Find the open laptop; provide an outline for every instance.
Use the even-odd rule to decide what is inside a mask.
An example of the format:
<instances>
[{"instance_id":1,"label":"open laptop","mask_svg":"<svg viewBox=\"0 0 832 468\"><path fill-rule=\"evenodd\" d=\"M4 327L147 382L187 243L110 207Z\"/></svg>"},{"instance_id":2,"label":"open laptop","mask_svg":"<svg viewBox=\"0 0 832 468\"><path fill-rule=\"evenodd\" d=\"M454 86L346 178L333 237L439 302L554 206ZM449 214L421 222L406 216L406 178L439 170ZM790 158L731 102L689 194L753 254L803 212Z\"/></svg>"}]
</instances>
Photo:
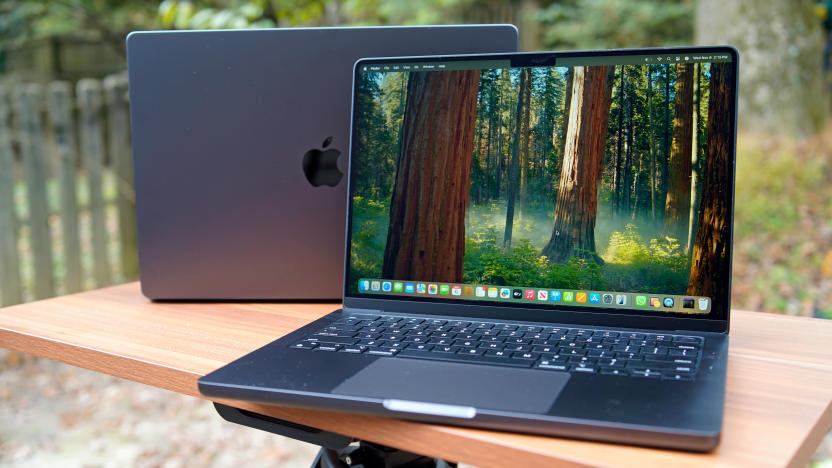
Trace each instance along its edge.
<instances>
[{"instance_id":1,"label":"open laptop","mask_svg":"<svg viewBox=\"0 0 832 468\"><path fill-rule=\"evenodd\" d=\"M359 60L355 65L346 277L342 308L198 380L205 396L389 416L451 424L702 451L717 445L722 426L729 324L738 54L730 47L681 48Z\"/></svg>"},{"instance_id":2,"label":"open laptop","mask_svg":"<svg viewBox=\"0 0 832 468\"><path fill-rule=\"evenodd\" d=\"M321 28L249 30L138 32L129 34L127 41L140 272L143 294L152 299L340 299L343 282L343 221L346 204L346 158L339 155L348 148L352 65L359 57L374 56L498 52L517 51L517 29L512 25L468 25L458 26Z\"/></svg>"}]
</instances>

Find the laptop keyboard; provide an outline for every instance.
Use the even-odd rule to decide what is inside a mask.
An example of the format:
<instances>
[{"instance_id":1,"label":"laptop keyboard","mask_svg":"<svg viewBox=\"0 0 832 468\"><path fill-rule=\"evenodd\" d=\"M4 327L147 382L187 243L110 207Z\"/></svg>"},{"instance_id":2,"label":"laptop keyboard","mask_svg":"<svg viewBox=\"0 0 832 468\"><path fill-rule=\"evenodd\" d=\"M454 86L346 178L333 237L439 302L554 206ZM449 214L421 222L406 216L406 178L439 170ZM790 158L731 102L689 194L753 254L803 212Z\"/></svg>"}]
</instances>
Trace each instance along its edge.
<instances>
[{"instance_id":1,"label":"laptop keyboard","mask_svg":"<svg viewBox=\"0 0 832 468\"><path fill-rule=\"evenodd\" d=\"M694 380L704 339L698 336L648 333L599 329L561 327L492 322L475 322L393 316L349 315L334 322L290 346L295 349L329 352L360 353L382 356L484 364L569 372L684 381Z\"/></svg>"}]
</instances>

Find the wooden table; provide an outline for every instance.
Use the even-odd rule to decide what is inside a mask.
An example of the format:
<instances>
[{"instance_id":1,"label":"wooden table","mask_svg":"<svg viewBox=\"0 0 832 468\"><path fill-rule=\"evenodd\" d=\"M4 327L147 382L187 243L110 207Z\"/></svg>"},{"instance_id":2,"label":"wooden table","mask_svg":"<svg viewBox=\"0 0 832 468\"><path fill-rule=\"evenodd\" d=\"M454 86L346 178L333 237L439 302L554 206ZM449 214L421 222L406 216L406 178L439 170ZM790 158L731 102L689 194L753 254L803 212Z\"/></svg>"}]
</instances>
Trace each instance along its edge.
<instances>
[{"instance_id":1,"label":"wooden table","mask_svg":"<svg viewBox=\"0 0 832 468\"><path fill-rule=\"evenodd\" d=\"M417 423L392 419L224 401L229 405L425 455L486 467L509 466L791 466L804 466L832 424L832 321L736 311L732 312L731 337L724 432L720 446L711 454L696 454L655 449ZM0 309L0 346L197 397L197 378L335 309L337 304L235 303L151 303L141 295L138 283L134 283Z\"/></svg>"}]
</instances>

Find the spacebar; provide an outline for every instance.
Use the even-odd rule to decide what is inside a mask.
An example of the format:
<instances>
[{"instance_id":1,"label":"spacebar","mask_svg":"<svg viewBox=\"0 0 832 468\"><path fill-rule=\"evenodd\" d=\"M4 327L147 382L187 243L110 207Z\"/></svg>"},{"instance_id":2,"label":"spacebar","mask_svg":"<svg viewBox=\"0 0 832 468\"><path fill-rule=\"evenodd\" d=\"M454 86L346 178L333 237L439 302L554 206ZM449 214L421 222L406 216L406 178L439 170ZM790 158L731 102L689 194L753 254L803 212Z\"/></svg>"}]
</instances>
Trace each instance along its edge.
<instances>
[{"instance_id":1,"label":"spacebar","mask_svg":"<svg viewBox=\"0 0 832 468\"><path fill-rule=\"evenodd\" d=\"M396 356L419 358L431 360L472 363L530 368L534 361L505 358L482 356L473 356L457 354L447 354L419 351L412 351L405 349L399 352Z\"/></svg>"}]
</instances>

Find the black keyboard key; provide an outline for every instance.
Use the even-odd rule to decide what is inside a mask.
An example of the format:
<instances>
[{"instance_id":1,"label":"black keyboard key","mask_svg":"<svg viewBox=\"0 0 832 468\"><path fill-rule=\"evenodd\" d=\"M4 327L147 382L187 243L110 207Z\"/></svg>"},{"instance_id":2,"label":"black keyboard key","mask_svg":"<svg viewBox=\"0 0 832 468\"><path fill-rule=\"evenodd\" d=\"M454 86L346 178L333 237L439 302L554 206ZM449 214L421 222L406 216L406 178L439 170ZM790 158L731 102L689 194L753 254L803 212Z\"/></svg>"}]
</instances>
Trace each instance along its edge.
<instances>
[{"instance_id":1,"label":"black keyboard key","mask_svg":"<svg viewBox=\"0 0 832 468\"><path fill-rule=\"evenodd\" d=\"M570 356L568 360L569 363L573 364L596 365L596 359L590 358L583 356Z\"/></svg>"},{"instance_id":2,"label":"black keyboard key","mask_svg":"<svg viewBox=\"0 0 832 468\"><path fill-rule=\"evenodd\" d=\"M457 352L459 354L463 354L471 356L478 356L483 354L484 350L477 348L470 347L466 347L462 346Z\"/></svg>"},{"instance_id":3,"label":"black keyboard key","mask_svg":"<svg viewBox=\"0 0 832 468\"><path fill-rule=\"evenodd\" d=\"M386 342L382 340L361 340L356 344L371 347L378 347L383 346Z\"/></svg>"},{"instance_id":4,"label":"black keyboard key","mask_svg":"<svg viewBox=\"0 0 832 468\"><path fill-rule=\"evenodd\" d=\"M337 351L343 347L343 345L339 344L319 343L317 347L314 348L314 350L319 351Z\"/></svg>"},{"instance_id":5,"label":"black keyboard key","mask_svg":"<svg viewBox=\"0 0 832 468\"><path fill-rule=\"evenodd\" d=\"M290 346L291 348L298 349L311 349L315 348L318 344L317 342L311 341L303 341L294 344Z\"/></svg>"},{"instance_id":6,"label":"black keyboard key","mask_svg":"<svg viewBox=\"0 0 832 468\"><path fill-rule=\"evenodd\" d=\"M628 339L642 340L644 339L646 335L642 333L634 333L626 332L621 334L621 337Z\"/></svg>"},{"instance_id":7,"label":"black keyboard key","mask_svg":"<svg viewBox=\"0 0 832 468\"><path fill-rule=\"evenodd\" d=\"M548 360L542 360L534 365L535 368L551 370L562 371L569 371L569 365L567 364L552 361Z\"/></svg>"},{"instance_id":8,"label":"black keyboard key","mask_svg":"<svg viewBox=\"0 0 832 468\"><path fill-rule=\"evenodd\" d=\"M508 351L500 350L487 350L484 355L490 357L492 357L507 358L511 356L512 352Z\"/></svg>"},{"instance_id":9,"label":"black keyboard key","mask_svg":"<svg viewBox=\"0 0 832 468\"><path fill-rule=\"evenodd\" d=\"M483 342L496 343L502 343L506 340L504 338L495 336L483 336L479 341Z\"/></svg>"},{"instance_id":10,"label":"black keyboard key","mask_svg":"<svg viewBox=\"0 0 832 468\"><path fill-rule=\"evenodd\" d=\"M429 344L444 346L450 346L453 344L454 340L449 338L432 338L427 341L428 345Z\"/></svg>"},{"instance_id":11,"label":"black keyboard key","mask_svg":"<svg viewBox=\"0 0 832 468\"><path fill-rule=\"evenodd\" d=\"M339 350L337 351L342 352L344 352L358 354L365 352L368 348L369 347L358 345L346 345Z\"/></svg>"},{"instance_id":12,"label":"black keyboard key","mask_svg":"<svg viewBox=\"0 0 832 468\"><path fill-rule=\"evenodd\" d=\"M342 337L351 338L357 334L354 332L341 332L326 330L328 331L321 331L312 336L323 337Z\"/></svg>"},{"instance_id":13,"label":"black keyboard key","mask_svg":"<svg viewBox=\"0 0 832 468\"><path fill-rule=\"evenodd\" d=\"M596 369L594 367L581 365L582 364L574 364L570 366L570 370L573 372L582 373L587 373L591 374L596 372Z\"/></svg>"},{"instance_id":14,"label":"black keyboard key","mask_svg":"<svg viewBox=\"0 0 832 468\"><path fill-rule=\"evenodd\" d=\"M535 361L540 357L539 353L528 352L522 353L515 352L512 356L513 358L527 360Z\"/></svg>"},{"instance_id":15,"label":"black keyboard key","mask_svg":"<svg viewBox=\"0 0 832 468\"><path fill-rule=\"evenodd\" d=\"M353 345L359 342L359 340L354 338L339 337L319 336L316 335L312 338L316 338L319 343L331 343L346 344Z\"/></svg>"},{"instance_id":16,"label":"black keyboard key","mask_svg":"<svg viewBox=\"0 0 832 468\"><path fill-rule=\"evenodd\" d=\"M350 332L355 333L363 327L359 325L350 325L336 324L328 326L325 330L334 331L346 332Z\"/></svg>"},{"instance_id":17,"label":"black keyboard key","mask_svg":"<svg viewBox=\"0 0 832 468\"><path fill-rule=\"evenodd\" d=\"M471 348L479 346L479 342L475 340L455 340L452 344L455 346L467 347L471 347Z\"/></svg>"},{"instance_id":18,"label":"black keyboard key","mask_svg":"<svg viewBox=\"0 0 832 468\"><path fill-rule=\"evenodd\" d=\"M356 320L363 321L373 321L378 319L378 316L374 315L367 315L351 314L346 317L339 320L348 321Z\"/></svg>"},{"instance_id":19,"label":"black keyboard key","mask_svg":"<svg viewBox=\"0 0 832 468\"><path fill-rule=\"evenodd\" d=\"M644 361L652 363L655 362L672 362L676 358L665 355L655 355L649 354L644 357Z\"/></svg>"},{"instance_id":20,"label":"black keyboard key","mask_svg":"<svg viewBox=\"0 0 832 468\"><path fill-rule=\"evenodd\" d=\"M601 374L609 375L628 376L629 372L625 369L617 368L603 367L599 370Z\"/></svg>"},{"instance_id":21,"label":"black keyboard key","mask_svg":"<svg viewBox=\"0 0 832 468\"><path fill-rule=\"evenodd\" d=\"M410 344L406 349L419 351L426 352L430 351L433 347L432 345L424 344Z\"/></svg>"},{"instance_id":22,"label":"black keyboard key","mask_svg":"<svg viewBox=\"0 0 832 468\"><path fill-rule=\"evenodd\" d=\"M662 380L666 380L687 381L692 381L694 377L690 374L680 374L668 373L670 374L666 374L662 375Z\"/></svg>"},{"instance_id":23,"label":"black keyboard key","mask_svg":"<svg viewBox=\"0 0 832 468\"><path fill-rule=\"evenodd\" d=\"M356 338L364 340L365 339L369 340L373 340L377 339L382 335L379 333L361 333L357 335L356 334Z\"/></svg>"},{"instance_id":24,"label":"black keyboard key","mask_svg":"<svg viewBox=\"0 0 832 468\"><path fill-rule=\"evenodd\" d=\"M487 343L481 343L479 347L483 349L490 350L501 350L505 348L505 345L501 343L489 343L485 342Z\"/></svg>"},{"instance_id":25,"label":"black keyboard key","mask_svg":"<svg viewBox=\"0 0 832 468\"><path fill-rule=\"evenodd\" d=\"M702 338L701 337L691 336L686 336L676 335L673 340L674 342L679 343L693 343L698 344L702 342Z\"/></svg>"},{"instance_id":26,"label":"black keyboard key","mask_svg":"<svg viewBox=\"0 0 832 468\"><path fill-rule=\"evenodd\" d=\"M676 346L676 349L685 350L698 350L700 346L696 345L684 344L680 344Z\"/></svg>"},{"instance_id":27,"label":"black keyboard key","mask_svg":"<svg viewBox=\"0 0 832 468\"><path fill-rule=\"evenodd\" d=\"M400 352L397 356L402 357L410 357L453 362L476 363L516 367L531 367L533 361L527 361L510 358L493 357L485 356L474 356L463 354L444 354L415 352L405 349Z\"/></svg>"},{"instance_id":28,"label":"black keyboard key","mask_svg":"<svg viewBox=\"0 0 832 468\"><path fill-rule=\"evenodd\" d=\"M395 348L385 347L380 348L367 349L367 354L373 355L386 356L392 356L398 353L400 350Z\"/></svg>"},{"instance_id":29,"label":"black keyboard key","mask_svg":"<svg viewBox=\"0 0 832 468\"><path fill-rule=\"evenodd\" d=\"M434 348L430 351L434 353L445 354L453 354L457 352L459 348L455 346L434 346Z\"/></svg>"},{"instance_id":30,"label":"black keyboard key","mask_svg":"<svg viewBox=\"0 0 832 468\"><path fill-rule=\"evenodd\" d=\"M645 378L658 379L662 376L661 372L649 370L633 370L629 372L631 376Z\"/></svg>"}]
</instances>

